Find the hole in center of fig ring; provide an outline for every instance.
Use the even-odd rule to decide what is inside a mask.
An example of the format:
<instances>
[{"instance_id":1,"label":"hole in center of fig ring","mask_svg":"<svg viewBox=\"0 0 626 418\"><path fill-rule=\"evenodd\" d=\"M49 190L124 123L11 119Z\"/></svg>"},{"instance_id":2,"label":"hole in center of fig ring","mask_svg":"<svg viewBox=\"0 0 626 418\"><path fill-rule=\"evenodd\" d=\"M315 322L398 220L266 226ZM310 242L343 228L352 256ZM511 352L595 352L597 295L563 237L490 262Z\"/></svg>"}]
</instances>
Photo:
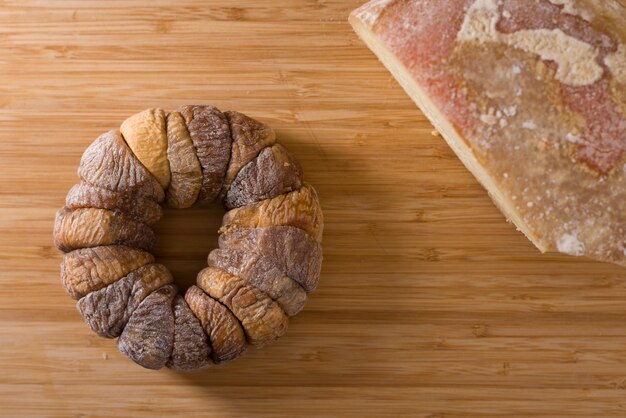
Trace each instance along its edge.
<instances>
[{"instance_id":1,"label":"hole in center of fig ring","mask_svg":"<svg viewBox=\"0 0 626 418\"><path fill-rule=\"evenodd\" d=\"M205 206L196 206L186 209L174 209L166 205L163 206L163 218L152 226L158 237L158 244L153 252L157 262L165 265L173 275L175 283L183 295L189 286L194 285L198 273L207 266L207 258L210 251L218 246L218 229L220 228L225 210L219 202Z\"/></svg>"}]
</instances>

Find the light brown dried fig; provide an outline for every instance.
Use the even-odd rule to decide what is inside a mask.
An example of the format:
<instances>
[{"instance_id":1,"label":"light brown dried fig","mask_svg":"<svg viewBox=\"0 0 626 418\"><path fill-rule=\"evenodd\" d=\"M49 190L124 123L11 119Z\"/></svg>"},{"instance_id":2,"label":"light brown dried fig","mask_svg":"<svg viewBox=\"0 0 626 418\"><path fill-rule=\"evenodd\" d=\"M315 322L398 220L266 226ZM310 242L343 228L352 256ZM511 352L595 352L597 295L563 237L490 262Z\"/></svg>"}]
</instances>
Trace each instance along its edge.
<instances>
[{"instance_id":1,"label":"light brown dried fig","mask_svg":"<svg viewBox=\"0 0 626 418\"><path fill-rule=\"evenodd\" d=\"M121 213L97 208L85 208L73 210L64 207L56 214L54 236L56 247L65 253L76 249L108 245L126 245L140 248L146 250L150 250L157 244L157 237L150 227Z\"/></svg>"},{"instance_id":2,"label":"light brown dried fig","mask_svg":"<svg viewBox=\"0 0 626 418\"><path fill-rule=\"evenodd\" d=\"M296 315L304 306L306 302L306 293L301 286L278 269L271 259L263 256L256 252L244 251L232 249L215 249L208 255L208 265L219 269L244 279L268 295L290 316Z\"/></svg>"},{"instance_id":3,"label":"light brown dried fig","mask_svg":"<svg viewBox=\"0 0 626 418\"><path fill-rule=\"evenodd\" d=\"M162 210L160 205L150 198L139 195L137 196L131 193L120 192L116 192L87 184L82 182L71 188L66 197L66 206L70 209L91 208L98 208L121 212L139 221L150 225L156 223L162 216Z\"/></svg>"},{"instance_id":4,"label":"light brown dried fig","mask_svg":"<svg viewBox=\"0 0 626 418\"><path fill-rule=\"evenodd\" d=\"M229 124L225 115L213 106L184 106L179 109L180 114L184 117L191 138L195 148L198 159L202 168L203 181L201 190L199 194L199 201L204 203L214 201L221 191L231 152L231 140Z\"/></svg>"},{"instance_id":5,"label":"light brown dried fig","mask_svg":"<svg viewBox=\"0 0 626 418\"><path fill-rule=\"evenodd\" d=\"M209 341L212 350L211 357L216 364L220 364L234 359L240 356L245 352L246 346L246 341L244 333L237 319L229 309L208 295L197 286L192 286L187 291L185 295L185 300L196 317L200 322L205 333L209 337Z\"/></svg>"},{"instance_id":6,"label":"light brown dried fig","mask_svg":"<svg viewBox=\"0 0 626 418\"><path fill-rule=\"evenodd\" d=\"M264 293L241 278L212 267L207 267L198 274L197 285L210 296L218 300L228 307L241 323L250 344L259 347L271 342L285 334L288 326L288 318L278 305Z\"/></svg>"},{"instance_id":7,"label":"light brown dried fig","mask_svg":"<svg viewBox=\"0 0 626 418\"><path fill-rule=\"evenodd\" d=\"M224 183L223 194L226 193L242 168L256 157L263 148L273 145L276 139L275 133L271 127L266 124L253 119L241 113L234 111L228 111L224 113L228 119L233 142L232 143L231 159L226 174Z\"/></svg>"},{"instance_id":8,"label":"light brown dried fig","mask_svg":"<svg viewBox=\"0 0 626 418\"><path fill-rule=\"evenodd\" d=\"M173 370L188 371L204 369L210 366L211 362L209 357L210 353L210 349L206 335L199 321L195 316L182 296L177 295L174 300L173 308L175 321L174 344L173 350L167 366Z\"/></svg>"},{"instance_id":9,"label":"light brown dried fig","mask_svg":"<svg viewBox=\"0 0 626 418\"><path fill-rule=\"evenodd\" d=\"M125 120L121 125L120 130L124 139L137 158L156 179L164 190L168 188L170 181L170 169L167 154L167 148L168 144L166 130L166 116L163 109L148 109L134 115Z\"/></svg>"},{"instance_id":10,"label":"light brown dried fig","mask_svg":"<svg viewBox=\"0 0 626 418\"><path fill-rule=\"evenodd\" d=\"M202 169L184 119L180 113L176 112L172 112L167 117L167 139L168 143L167 156L169 160L171 172L171 181L166 194L167 201L172 207L181 209L190 207L195 203L202 187L203 176L202 175Z\"/></svg>"},{"instance_id":11,"label":"light brown dried fig","mask_svg":"<svg viewBox=\"0 0 626 418\"><path fill-rule=\"evenodd\" d=\"M223 222L219 232L223 233L235 228L250 228L272 226L292 226L304 229L316 242L321 242L323 230L323 217L316 191L312 186L305 184L301 189L250 205L234 209L226 213L223 218Z\"/></svg>"},{"instance_id":12,"label":"light brown dried fig","mask_svg":"<svg viewBox=\"0 0 626 418\"><path fill-rule=\"evenodd\" d=\"M173 350L175 321L172 306L172 301L176 294L176 288L172 285L167 285L155 291L144 299L131 316L118 340L118 349L131 360L145 368L157 370L165 366Z\"/></svg>"},{"instance_id":13,"label":"light brown dried fig","mask_svg":"<svg viewBox=\"0 0 626 418\"><path fill-rule=\"evenodd\" d=\"M100 136L83 153L78 171L79 177L89 184L109 190L139 194L153 199L158 202L163 201L165 195L162 187L156 179L141 163L129 148L118 130L112 130Z\"/></svg>"},{"instance_id":14,"label":"light brown dried fig","mask_svg":"<svg viewBox=\"0 0 626 418\"><path fill-rule=\"evenodd\" d=\"M166 267L160 264L149 264L138 268L122 278L99 290L90 293L80 299L77 303L77 308L85 321L95 333L103 337L110 338L119 337L130 317L142 301L150 294L157 289L173 282L173 277Z\"/></svg>"},{"instance_id":15,"label":"light brown dried fig","mask_svg":"<svg viewBox=\"0 0 626 418\"><path fill-rule=\"evenodd\" d=\"M296 159L280 144L276 144L261 151L256 158L243 167L233 182L224 200L225 206L230 209L251 204L299 189L302 185L302 168Z\"/></svg>"},{"instance_id":16,"label":"light brown dried fig","mask_svg":"<svg viewBox=\"0 0 626 418\"><path fill-rule=\"evenodd\" d=\"M113 245L79 249L64 255L61 267L61 277L63 285L71 297L77 300L92 292L103 288L127 275L131 272L147 264L154 262L154 258L150 253L130 247Z\"/></svg>"},{"instance_id":17,"label":"light brown dried fig","mask_svg":"<svg viewBox=\"0 0 626 418\"><path fill-rule=\"evenodd\" d=\"M289 226L272 226L257 228L240 228L229 231L219 237L219 248L240 250L247 253L257 252L268 259L281 271L289 277L299 283L308 293L316 289L320 275L323 256L321 245L313 240L301 229Z\"/></svg>"}]
</instances>

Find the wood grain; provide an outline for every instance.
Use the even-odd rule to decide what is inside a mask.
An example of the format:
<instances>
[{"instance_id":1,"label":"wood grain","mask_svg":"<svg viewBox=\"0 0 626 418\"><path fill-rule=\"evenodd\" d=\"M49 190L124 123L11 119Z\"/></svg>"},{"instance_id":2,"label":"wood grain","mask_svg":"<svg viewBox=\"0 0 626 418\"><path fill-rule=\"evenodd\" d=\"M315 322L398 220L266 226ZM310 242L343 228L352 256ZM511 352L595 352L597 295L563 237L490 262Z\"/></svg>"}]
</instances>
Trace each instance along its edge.
<instances>
[{"instance_id":1,"label":"wood grain","mask_svg":"<svg viewBox=\"0 0 626 418\"><path fill-rule=\"evenodd\" d=\"M129 416L288 417L311 416L371 417L626 416L626 282L621 268L557 255L542 255L505 220L478 185L388 73L350 29L346 18L361 0L150 1L0 0L0 255L0 416ZM147 107L175 108L186 103L207 103L244 112L275 126L279 139L301 160L308 181L316 186L326 215L325 262L320 286L303 312L292 320L286 337L231 364L195 374L142 370L119 354L113 341L100 339L89 331L59 283L59 255L52 245L52 217L77 179L76 170L82 150L99 134L118 125L127 116ZM192 282L214 246L222 209L169 210L157 227L161 240L157 253L183 286Z\"/></svg>"}]
</instances>

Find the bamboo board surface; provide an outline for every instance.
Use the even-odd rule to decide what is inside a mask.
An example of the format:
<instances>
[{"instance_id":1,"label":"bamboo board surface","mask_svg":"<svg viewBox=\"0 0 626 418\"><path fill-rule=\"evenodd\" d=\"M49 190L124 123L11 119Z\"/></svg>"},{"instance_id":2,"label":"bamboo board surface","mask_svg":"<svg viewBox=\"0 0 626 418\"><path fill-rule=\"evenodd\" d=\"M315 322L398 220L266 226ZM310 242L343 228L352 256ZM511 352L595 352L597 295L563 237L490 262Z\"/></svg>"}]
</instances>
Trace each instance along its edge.
<instances>
[{"instance_id":1,"label":"bamboo board surface","mask_svg":"<svg viewBox=\"0 0 626 418\"><path fill-rule=\"evenodd\" d=\"M0 255L0 416L95 416L322 417L593 416L626 416L626 270L586 260L541 254L503 218L480 187L389 74L351 30L346 18L361 0L99 1L0 0ZM326 215L325 260L320 286L301 314L291 320L288 336L231 364L196 374L143 370L122 356L113 342L92 335L59 283L60 256L52 244L52 220L68 189L77 181L76 170L82 152L97 135L117 126L126 116L148 107L174 108L190 103L212 103L223 109L239 110L273 125L280 139L302 162L307 180L317 188ZM193 282L215 241L221 208L169 211L156 228L161 239L157 253L183 287Z\"/></svg>"}]
</instances>

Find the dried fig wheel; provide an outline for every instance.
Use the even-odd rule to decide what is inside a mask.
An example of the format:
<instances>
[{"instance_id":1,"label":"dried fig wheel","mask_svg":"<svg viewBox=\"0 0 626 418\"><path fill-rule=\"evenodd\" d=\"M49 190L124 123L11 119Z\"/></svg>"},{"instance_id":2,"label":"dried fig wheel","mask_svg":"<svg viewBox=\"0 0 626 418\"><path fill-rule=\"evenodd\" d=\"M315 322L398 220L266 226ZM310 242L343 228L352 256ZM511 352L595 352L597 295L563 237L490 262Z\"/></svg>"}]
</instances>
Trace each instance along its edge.
<instances>
[{"instance_id":1,"label":"dried fig wheel","mask_svg":"<svg viewBox=\"0 0 626 418\"><path fill-rule=\"evenodd\" d=\"M299 189L302 185L302 168L296 159L280 143L262 150L256 158L243 167L231 185L224 201L226 208L233 208L248 205Z\"/></svg>"},{"instance_id":2,"label":"dried fig wheel","mask_svg":"<svg viewBox=\"0 0 626 418\"><path fill-rule=\"evenodd\" d=\"M56 215L54 229L54 243L64 254L61 270L62 282L89 328L101 337L118 339L118 349L134 362L148 369L168 368L179 371L200 370L235 359L244 353L248 345L263 346L282 336L288 328L288 316L297 314L305 305L308 293L316 288L321 270L323 217L315 189L303 182L302 167L282 145L276 144L276 135L270 127L238 112L222 112L210 105L193 105L171 112L160 109L149 109L125 119L120 128L101 135L84 152L78 172L81 181L68 192L65 205ZM172 274L150 254L158 239L151 228L162 217L164 200L171 208L185 208L219 199L229 211L223 218L218 247L208 255L208 266L198 274L197 284L178 294Z\"/></svg>"}]
</instances>

